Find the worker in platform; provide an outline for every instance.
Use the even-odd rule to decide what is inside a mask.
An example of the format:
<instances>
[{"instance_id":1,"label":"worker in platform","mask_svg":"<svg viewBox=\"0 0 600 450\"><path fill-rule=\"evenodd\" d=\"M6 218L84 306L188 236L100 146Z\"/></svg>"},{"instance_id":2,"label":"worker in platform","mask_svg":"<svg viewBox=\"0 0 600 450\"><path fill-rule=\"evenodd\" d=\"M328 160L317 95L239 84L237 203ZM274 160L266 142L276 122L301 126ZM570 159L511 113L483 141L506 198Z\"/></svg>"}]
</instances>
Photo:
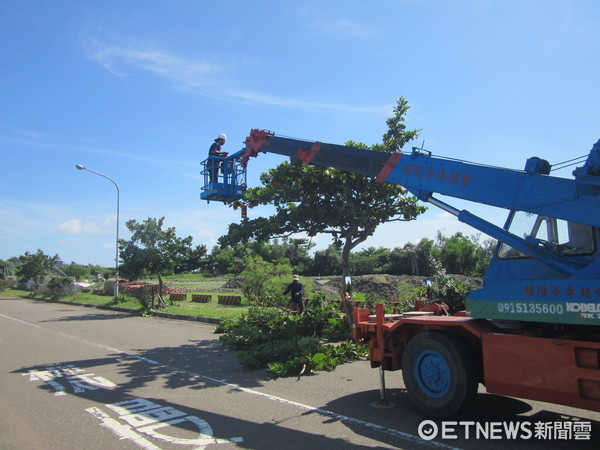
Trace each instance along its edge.
<instances>
[{"instance_id":1,"label":"worker in platform","mask_svg":"<svg viewBox=\"0 0 600 450\"><path fill-rule=\"evenodd\" d=\"M283 294L284 296L289 293L291 293L291 296L289 304L291 308L291 311L296 312L302 313L304 308L303 295L303 285L299 281L299 277L295 274L291 283L287 287Z\"/></svg>"},{"instance_id":2,"label":"worker in platform","mask_svg":"<svg viewBox=\"0 0 600 450\"><path fill-rule=\"evenodd\" d=\"M209 150L209 158L207 164L207 168L209 172L209 178L211 183L218 180L218 173L221 166L221 163L213 157L218 156L223 157L228 155L228 153L221 150L221 148L225 143L227 138L226 135L221 133L217 137L214 142L211 146Z\"/></svg>"}]
</instances>

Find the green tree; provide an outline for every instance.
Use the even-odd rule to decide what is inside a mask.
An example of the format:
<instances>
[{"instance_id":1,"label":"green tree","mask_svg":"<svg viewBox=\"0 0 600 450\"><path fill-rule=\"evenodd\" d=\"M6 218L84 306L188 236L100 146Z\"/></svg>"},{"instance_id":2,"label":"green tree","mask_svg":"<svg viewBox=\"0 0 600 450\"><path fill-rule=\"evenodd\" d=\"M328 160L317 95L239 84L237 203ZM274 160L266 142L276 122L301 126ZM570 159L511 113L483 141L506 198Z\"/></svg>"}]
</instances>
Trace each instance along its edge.
<instances>
[{"instance_id":1,"label":"green tree","mask_svg":"<svg viewBox=\"0 0 600 450\"><path fill-rule=\"evenodd\" d=\"M113 267L109 268L97 265L90 265L92 264L88 265L90 271L90 275L95 278L101 277L105 279L107 279L114 275L114 269Z\"/></svg>"},{"instance_id":2,"label":"green tree","mask_svg":"<svg viewBox=\"0 0 600 450\"><path fill-rule=\"evenodd\" d=\"M477 234L471 238L477 247L476 252L475 266L472 271L472 275L482 277L484 276L493 254L495 248L497 244L496 239L488 238L481 240L481 234Z\"/></svg>"},{"instance_id":3,"label":"green tree","mask_svg":"<svg viewBox=\"0 0 600 450\"><path fill-rule=\"evenodd\" d=\"M83 279L90 278L91 274L90 266L85 266L81 265L71 262L71 264L67 265L62 268L62 272L66 275L74 278L78 281Z\"/></svg>"},{"instance_id":4,"label":"green tree","mask_svg":"<svg viewBox=\"0 0 600 450\"><path fill-rule=\"evenodd\" d=\"M309 240L310 239L296 238L289 239L284 237L282 244L285 249L285 254L291 265L295 270L295 272L304 274L311 263L312 259L309 254L309 251L316 245Z\"/></svg>"},{"instance_id":5,"label":"green tree","mask_svg":"<svg viewBox=\"0 0 600 450\"><path fill-rule=\"evenodd\" d=\"M390 252L389 273L396 275L407 274L411 274L410 267L411 269L411 263L408 255L403 248L395 247Z\"/></svg>"},{"instance_id":6,"label":"green tree","mask_svg":"<svg viewBox=\"0 0 600 450\"><path fill-rule=\"evenodd\" d=\"M15 262L10 259L8 260L0 260L0 278L3 278L14 275L15 271L15 267L14 263Z\"/></svg>"},{"instance_id":7,"label":"green tree","mask_svg":"<svg viewBox=\"0 0 600 450\"><path fill-rule=\"evenodd\" d=\"M446 271L452 274L467 274L470 268L475 267L476 253L476 245L460 232L459 232L449 238L444 239L443 244L440 249L440 259Z\"/></svg>"},{"instance_id":8,"label":"green tree","mask_svg":"<svg viewBox=\"0 0 600 450\"><path fill-rule=\"evenodd\" d=\"M414 257L416 258L417 272L413 274L423 276L431 276L436 273L437 267L435 264L438 258L435 249L435 245L433 240L425 238L422 238L414 248Z\"/></svg>"},{"instance_id":9,"label":"green tree","mask_svg":"<svg viewBox=\"0 0 600 450\"><path fill-rule=\"evenodd\" d=\"M351 258L351 265L353 274L358 275L389 273L391 257L389 249L381 247L379 248L370 247L368 248L354 253Z\"/></svg>"},{"instance_id":10,"label":"green tree","mask_svg":"<svg viewBox=\"0 0 600 450\"><path fill-rule=\"evenodd\" d=\"M214 246L208 258L207 269L210 272L215 275L234 274L240 274L244 269L244 262L249 254L247 246L239 244L233 244L235 245Z\"/></svg>"},{"instance_id":11,"label":"green tree","mask_svg":"<svg viewBox=\"0 0 600 450\"><path fill-rule=\"evenodd\" d=\"M276 263L285 259L286 249L281 245L280 245L278 239L273 241L253 241L246 243L248 255L261 258L265 261L272 263Z\"/></svg>"},{"instance_id":12,"label":"green tree","mask_svg":"<svg viewBox=\"0 0 600 450\"><path fill-rule=\"evenodd\" d=\"M194 272L198 272L208 264L207 255L207 250L206 246L202 245L197 245L196 247L190 248L188 253L182 260L178 262L174 268L174 273L178 274L181 273Z\"/></svg>"},{"instance_id":13,"label":"green tree","mask_svg":"<svg viewBox=\"0 0 600 450\"><path fill-rule=\"evenodd\" d=\"M277 236L290 236L300 232L312 237L322 233L331 235L334 243L342 249L342 276L350 275L350 252L372 235L380 224L393 221L405 221L412 220L425 211L425 207L419 205L415 197L407 196L407 191L401 186L374 182L373 178L355 173L330 168L307 165L295 159L290 162L285 162L261 175L262 187L247 190L243 201L250 207L269 204L275 206L276 213L269 218L245 219L239 224L231 224L227 235L220 239L221 245L254 239L263 240ZM387 120L388 130L383 137L383 143L372 147L375 151L395 152L420 134L420 130L406 130L404 119L409 107L405 99L398 98L393 117ZM348 142L347 145L367 148L363 143Z\"/></svg>"},{"instance_id":14,"label":"green tree","mask_svg":"<svg viewBox=\"0 0 600 450\"><path fill-rule=\"evenodd\" d=\"M309 275L324 276L339 274L339 269L341 266L341 260L342 258L340 249L338 245L332 244L326 248L328 249L317 251L315 252L312 263L310 266Z\"/></svg>"},{"instance_id":15,"label":"green tree","mask_svg":"<svg viewBox=\"0 0 600 450\"><path fill-rule=\"evenodd\" d=\"M214 274L228 274L226 273L238 274L245 270L245 263L248 258L259 257L265 261L275 264L278 263L289 264L294 268L294 272L304 274L313 261L308 251L314 246L308 239L292 239L284 238L280 241L276 239L272 241L259 241L255 240L241 244L235 243L213 247L209 256L208 254L206 266L207 270Z\"/></svg>"},{"instance_id":16,"label":"green tree","mask_svg":"<svg viewBox=\"0 0 600 450\"><path fill-rule=\"evenodd\" d=\"M59 259L58 255L51 257L45 254L42 250L38 249L36 253L25 252L25 254L19 257L19 262L20 264L16 271L17 276L25 280L32 280L36 283L41 283L44 277L52 273L55 264Z\"/></svg>"},{"instance_id":17,"label":"green tree","mask_svg":"<svg viewBox=\"0 0 600 450\"><path fill-rule=\"evenodd\" d=\"M162 296L163 290L163 276L172 274L177 266L182 264L192 253L192 237L180 238L176 236L176 231L174 227L163 229L164 217L159 219L149 218L140 223L135 220L126 221L126 225L132 234L131 240L119 240L120 253L122 261L121 270L124 275L131 278L137 278L145 272L158 279L159 287L158 299L160 306L167 306Z\"/></svg>"},{"instance_id":18,"label":"green tree","mask_svg":"<svg viewBox=\"0 0 600 450\"><path fill-rule=\"evenodd\" d=\"M480 234L468 237L459 232L450 237L446 237L440 232L438 232L435 247L435 251L446 272L456 274L479 276L483 275L489 263L495 244L495 240L491 239L487 239L480 243Z\"/></svg>"}]
</instances>

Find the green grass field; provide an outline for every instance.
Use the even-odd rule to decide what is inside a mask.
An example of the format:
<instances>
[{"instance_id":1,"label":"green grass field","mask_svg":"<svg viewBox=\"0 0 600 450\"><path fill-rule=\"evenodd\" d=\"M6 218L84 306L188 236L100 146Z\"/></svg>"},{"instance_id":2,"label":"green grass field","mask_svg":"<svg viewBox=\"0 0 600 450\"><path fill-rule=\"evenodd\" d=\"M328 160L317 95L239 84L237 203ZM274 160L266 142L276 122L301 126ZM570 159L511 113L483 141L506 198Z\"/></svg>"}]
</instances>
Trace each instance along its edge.
<instances>
[{"instance_id":1,"label":"green grass field","mask_svg":"<svg viewBox=\"0 0 600 450\"><path fill-rule=\"evenodd\" d=\"M175 301L170 305L165 308L156 309L156 311L193 316L200 316L220 319L235 318L247 311L248 307L240 306L222 305L218 304L217 294L205 291L187 292L187 301ZM69 302L88 304L100 306L112 306L131 309L142 312L143 308L139 302L133 300L115 303L113 296L103 295L99 295L88 292L82 292L72 296L61 297L59 300ZM9 289L0 292L0 297L20 297L24 298L29 296L29 292L23 290ZM192 293L197 294L209 294L213 297L211 301L207 303L196 303L191 301Z\"/></svg>"}]
</instances>

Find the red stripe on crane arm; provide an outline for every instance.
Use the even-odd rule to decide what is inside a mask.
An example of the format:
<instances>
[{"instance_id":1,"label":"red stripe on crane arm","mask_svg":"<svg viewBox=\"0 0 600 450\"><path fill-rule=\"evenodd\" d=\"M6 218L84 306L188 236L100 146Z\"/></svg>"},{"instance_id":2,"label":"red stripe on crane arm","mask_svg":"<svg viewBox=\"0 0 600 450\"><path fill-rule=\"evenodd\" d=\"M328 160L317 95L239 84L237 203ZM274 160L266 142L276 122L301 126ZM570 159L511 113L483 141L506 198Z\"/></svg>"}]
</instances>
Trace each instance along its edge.
<instances>
[{"instance_id":1,"label":"red stripe on crane arm","mask_svg":"<svg viewBox=\"0 0 600 450\"><path fill-rule=\"evenodd\" d=\"M394 152L387 161L379 172L377 177L375 181L381 183L385 182L387 178L391 172L395 167L403 155L403 153L399 152Z\"/></svg>"},{"instance_id":2,"label":"red stripe on crane arm","mask_svg":"<svg viewBox=\"0 0 600 450\"><path fill-rule=\"evenodd\" d=\"M304 162L302 163L309 164L310 164L319 150L322 143L318 141L313 143L313 145L310 150L304 150L300 148L298 150L297 155L298 153L298 158Z\"/></svg>"}]
</instances>

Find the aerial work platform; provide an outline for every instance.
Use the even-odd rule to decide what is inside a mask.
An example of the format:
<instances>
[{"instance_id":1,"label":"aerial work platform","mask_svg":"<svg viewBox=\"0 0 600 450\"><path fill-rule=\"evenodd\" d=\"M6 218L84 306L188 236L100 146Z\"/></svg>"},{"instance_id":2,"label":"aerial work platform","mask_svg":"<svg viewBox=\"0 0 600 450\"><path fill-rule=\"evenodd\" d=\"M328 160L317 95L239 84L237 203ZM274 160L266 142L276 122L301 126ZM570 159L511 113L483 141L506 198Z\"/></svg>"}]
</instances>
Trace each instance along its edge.
<instances>
[{"instance_id":1,"label":"aerial work platform","mask_svg":"<svg viewBox=\"0 0 600 450\"><path fill-rule=\"evenodd\" d=\"M247 189L246 172L246 168L241 166L241 159L244 151L242 150L229 156L210 156L201 163L202 169L200 173L204 176L204 181L201 191L200 199L208 201L219 201L225 203L230 203L242 198Z\"/></svg>"}]
</instances>

